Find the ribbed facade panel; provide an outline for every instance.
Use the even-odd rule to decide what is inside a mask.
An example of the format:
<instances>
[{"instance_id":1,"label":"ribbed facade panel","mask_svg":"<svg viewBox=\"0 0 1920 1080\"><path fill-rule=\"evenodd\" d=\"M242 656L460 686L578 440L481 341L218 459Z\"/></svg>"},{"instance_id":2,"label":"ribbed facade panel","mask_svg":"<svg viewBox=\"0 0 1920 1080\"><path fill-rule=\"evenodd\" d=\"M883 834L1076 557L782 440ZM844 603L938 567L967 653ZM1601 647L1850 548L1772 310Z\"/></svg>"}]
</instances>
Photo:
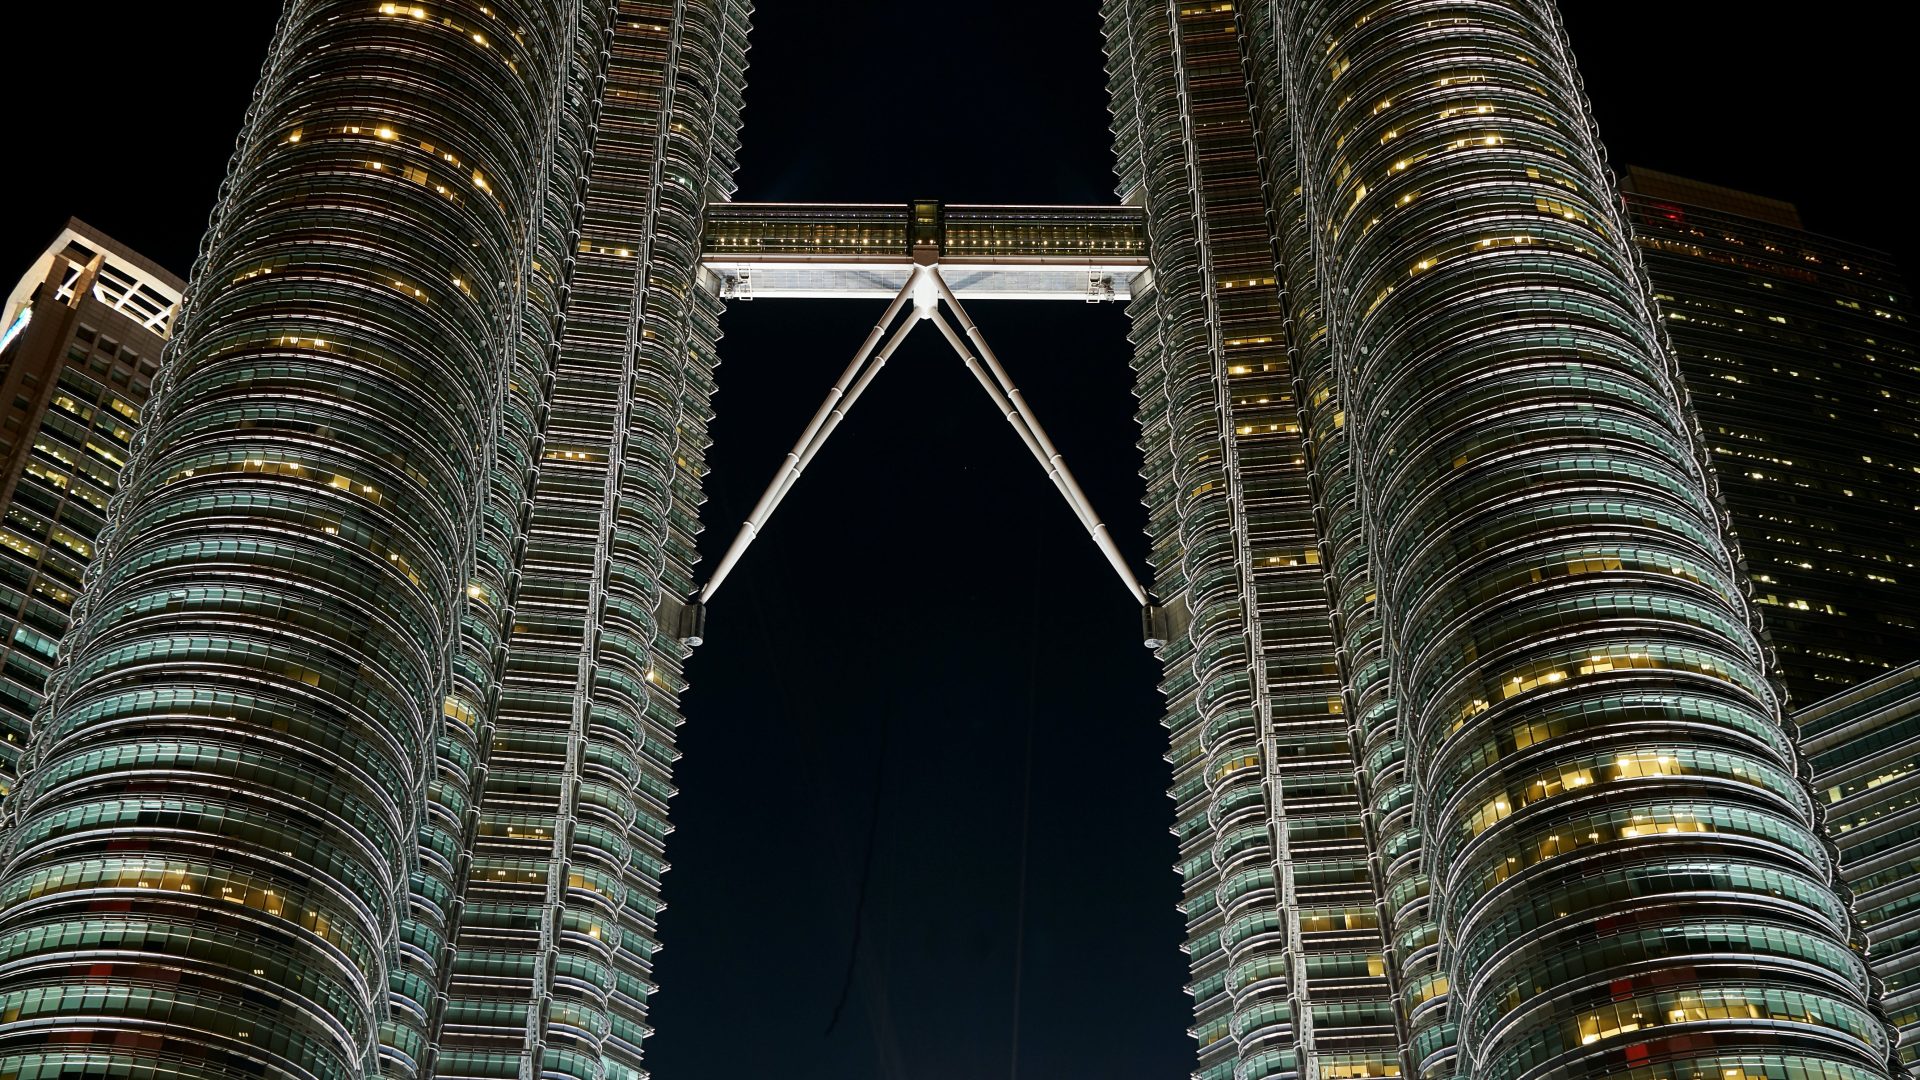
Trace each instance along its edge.
<instances>
[{"instance_id":1,"label":"ribbed facade panel","mask_svg":"<svg viewBox=\"0 0 1920 1080\"><path fill-rule=\"evenodd\" d=\"M702 207L731 193L745 60L747 5L720 1L618 5L582 218L566 256L573 268L534 455L539 476L529 501L485 778L477 789L476 828L437 1045L439 1077L562 1077L621 1080L639 1077L657 915L684 648L660 628L661 600L689 594L720 304L695 286Z\"/></svg>"},{"instance_id":2,"label":"ribbed facade panel","mask_svg":"<svg viewBox=\"0 0 1920 1080\"><path fill-rule=\"evenodd\" d=\"M1839 851L1843 876L1869 940L1868 959L1881 984L1884 1008L1900 1032L1900 1060L1910 1073L1920 1066L1920 664L1912 664L1796 712L1803 748L1813 766L1816 795L1825 810L1825 821Z\"/></svg>"},{"instance_id":3,"label":"ribbed facade panel","mask_svg":"<svg viewBox=\"0 0 1920 1080\"><path fill-rule=\"evenodd\" d=\"M1286 90L1336 370L1348 402L1353 459L1408 754L1457 1058L1442 1026L1417 1063L1424 1076L1464 1072L1488 1080L1552 1076L1877 1075L1888 1052L1823 845L1751 624L1710 485L1553 11L1542 4L1276 2Z\"/></svg>"},{"instance_id":4,"label":"ribbed facade panel","mask_svg":"<svg viewBox=\"0 0 1920 1080\"><path fill-rule=\"evenodd\" d=\"M435 771L428 786L408 913L400 925L390 991L391 1015L382 1032L383 1074L396 1080L437 1075L441 1029L479 821L475 795L484 784L495 740L508 635L522 579L521 568L543 424L549 408L550 379L582 210L579 197L592 156L599 81L605 72L614 11L610 4L575 3L568 12L572 58L555 73L563 88L549 104L544 171L537 194L539 216L521 268L526 298L512 316L513 357L497 388L501 404L494 455L478 530L473 571L462 602L460 642L440 720Z\"/></svg>"},{"instance_id":5,"label":"ribbed facade panel","mask_svg":"<svg viewBox=\"0 0 1920 1080\"><path fill-rule=\"evenodd\" d=\"M1502 1080L1623 1075L1697 1078L1884 1075L1891 1049L1764 657L1690 407L1666 345L1552 8L1531 2L1269 0L1255 3L1108 3L1107 30L1122 195L1147 210L1154 289L1133 304L1158 595L1190 599L1193 631L1166 650L1202 1077L1342 1074L1312 983L1283 991L1291 1039L1219 1045L1248 1031L1207 958L1246 941L1218 908L1239 805L1205 757L1234 703L1250 701L1251 746L1284 747L1288 682L1262 643L1322 644L1350 771L1345 788L1365 850L1390 945L1378 955L1408 1054L1381 1069ZM1278 591L1255 591L1261 531L1287 521L1315 548L1323 599L1291 609L1319 625L1271 620ZM1278 517L1258 514L1272 462L1264 435L1284 433L1299 500ZM1250 337L1222 329L1250 313L1275 333L1276 369L1224 359ZM1283 823L1294 814L1282 759L1244 755L1270 773L1261 814ZM1314 910L1285 894L1266 924L1282 939ZM1300 880L1310 863L1276 844L1277 881ZM1279 386L1240 396L1246 374L1284 370ZM1286 406L1278 417L1238 420L1249 401ZM1262 180L1265 217L1233 196ZM1304 980L1276 940L1277 971ZM1264 294L1222 300L1227 282ZM1238 270L1258 251L1267 271Z\"/></svg>"},{"instance_id":6,"label":"ribbed facade panel","mask_svg":"<svg viewBox=\"0 0 1920 1080\"><path fill-rule=\"evenodd\" d=\"M1786 226L1656 196L1635 194L1627 202L1630 221L1709 448L1784 683L1795 706L1811 705L1912 660L1920 640L1920 509L1913 492L1920 479L1920 346L1910 289L1886 256Z\"/></svg>"},{"instance_id":7,"label":"ribbed facade panel","mask_svg":"<svg viewBox=\"0 0 1920 1080\"><path fill-rule=\"evenodd\" d=\"M571 38L562 3L295 0L286 10L188 299L47 710L35 725L0 900L0 1074L336 1078L372 1071L409 883L494 448L500 404L556 83Z\"/></svg>"},{"instance_id":8,"label":"ribbed facade panel","mask_svg":"<svg viewBox=\"0 0 1920 1080\"><path fill-rule=\"evenodd\" d=\"M1140 400L1156 595L1183 598L1193 623L1162 650L1181 862L1200 1077L1385 1076L1398 1073L1398 1037L1329 604L1325 560L1329 548L1317 519L1286 302L1275 282L1277 260L1240 41L1232 5L1113 2L1104 9L1122 193L1147 212L1153 285L1133 300L1136 392Z\"/></svg>"},{"instance_id":9,"label":"ribbed facade panel","mask_svg":"<svg viewBox=\"0 0 1920 1080\"><path fill-rule=\"evenodd\" d=\"M1406 1074L1413 1048L1444 1023L1445 982L1437 972L1437 934L1429 908L1405 755L1354 472L1350 431L1323 313L1324 303L1311 257L1312 243L1297 149L1290 135L1278 30L1271 5L1254 5L1238 14L1264 164L1269 211L1276 226L1279 275L1288 312L1288 341L1316 508L1327 546L1323 563L1348 717L1356 799L1362 801L1371 877L1378 899L1384 973L1397 1000L1395 1055L1373 1055L1367 1075ZM1320 1076L1358 1074L1317 1063Z\"/></svg>"}]
</instances>

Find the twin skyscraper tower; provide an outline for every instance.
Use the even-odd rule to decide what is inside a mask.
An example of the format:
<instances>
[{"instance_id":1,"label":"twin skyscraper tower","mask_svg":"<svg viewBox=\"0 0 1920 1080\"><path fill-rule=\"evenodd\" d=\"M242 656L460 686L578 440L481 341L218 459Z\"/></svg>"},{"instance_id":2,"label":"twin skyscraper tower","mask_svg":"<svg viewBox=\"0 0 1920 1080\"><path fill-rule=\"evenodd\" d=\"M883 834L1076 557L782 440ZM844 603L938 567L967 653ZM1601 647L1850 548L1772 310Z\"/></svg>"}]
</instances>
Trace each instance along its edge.
<instances>
[{"instance_id":1,"label":"twin skyscraper tower","mask_svg":"<svg viewBox=\"0 0 1920 1080\"><path fill-rule=\"evenodd\" d=\"M689 626L719 314L746 281L717 273L703 225L732 192L750 9L745 0L289 0L56 676L8 800L0 892L0 1079L639 1078ZM1144 238L1145 272L1127 274L1153 557L1151 626L1164 667L1201 1079L1866 1080L1890 1075L1894 1051L1782 709L1695 422L1549 0L1104 0L1119 196ZM1092 211L1056 224L1092 264L1140 257L1108 218ZM901 208L901 259L919 224Z\"/></svg>"}]
</instances>

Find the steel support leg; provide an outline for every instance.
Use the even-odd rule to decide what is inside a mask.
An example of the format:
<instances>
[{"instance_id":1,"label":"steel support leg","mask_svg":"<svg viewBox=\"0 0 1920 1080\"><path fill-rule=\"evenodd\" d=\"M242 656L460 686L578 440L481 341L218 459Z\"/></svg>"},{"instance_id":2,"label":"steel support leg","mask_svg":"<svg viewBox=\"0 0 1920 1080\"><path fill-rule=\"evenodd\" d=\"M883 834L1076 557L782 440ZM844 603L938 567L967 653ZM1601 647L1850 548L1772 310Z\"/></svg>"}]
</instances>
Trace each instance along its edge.
<instances>
[{"instance_id":1,"label":"steel support leg","mask_svg":"<svg viewBox=\"0 0 1920 1080\"><path fill-rule=\"evenodd\" d=\"M1025 444L1139 605L1151 608L1151 602L1066 463L935 265L918 265L908 278L788 455L698 596L697 605L707 604L826 441L921 318L933 322ZM941 299L951 308L965 331L965 339L937 309ZM911 298L916 312L889 335L887 331Z\"/></svg>"},{"instance_id":2,"label":"steel support leg","mask_svg":"<svg viewBox=\"0 0 1920 1080\"><path fill-rule=\"evenodd\" d=\"M1071 472L989 346L937 269L928 269L933 282L958 319L992 376L992 387L980 373L974 359L944 319L935 313L931 316L1010 421L1053 480L1125 586L1142 607L1152 602L1124 560L1106 525L1099 518Z\"/></svg>"},{"instance_id":3,"label":"steel support leg","mask_svg":"<svg viewBox=\"0 0 1920 1080\"><path fill-rule=\"evenodd\" d=\"M821 405L742 526L698 597L700 605L709 601L759 533L764 524L833 429L911 329L915 321L907 320L895 331L872 367L866 367L883 335L909 301L925 270L916 267Z\"/></svg>"}]
</instances>

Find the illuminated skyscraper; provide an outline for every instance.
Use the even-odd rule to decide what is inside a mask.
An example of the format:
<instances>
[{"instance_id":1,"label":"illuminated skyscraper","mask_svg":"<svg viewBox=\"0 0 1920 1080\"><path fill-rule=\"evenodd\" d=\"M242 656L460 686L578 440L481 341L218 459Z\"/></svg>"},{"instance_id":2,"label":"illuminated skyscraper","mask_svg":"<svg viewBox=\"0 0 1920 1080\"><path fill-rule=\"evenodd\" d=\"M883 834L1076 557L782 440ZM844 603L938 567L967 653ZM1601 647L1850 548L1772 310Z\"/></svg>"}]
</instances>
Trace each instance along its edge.
<instances>
[{"instance_id":1,"label":"illuminated skyscraper","mask_svg":"<svg viewBox=\"0 0 1920 1080\"><path fill-rule=\"evenodd\" d=\"M1557 14L1545 3L1271 2L1166 4L1111 0L1104 5L1122 199L1145 209L1153 287L1133 304L1158 594L1192 617L1165 652L1201 1077L1461 1075L1483 1080L1603 1076L1715 1078L1884 1075L1891 1051L1787 729L1716 501L1715 486L1587 111Z\"/></svg>"},{"instance_id":2,"label":"illuminated skyscraper","mask_svg":"<svg viewBox=\"0 0 1920 1080\"><path fill-rule=\"evenodd\" d=\"M691 292L700 207L727 193L744 55L745 3L290 1L279 26L119 499L14 794L0 902L0 1076L637 1077L681 645L656 626L661 595L686 593L716 304Z\"/></svg>"},{"instance_id":3,"label":"illuminated skyscraper","mask_svg":"<svg viewBox=\"0 0 1920 1080\"><path fill-rule=\"evenodd\" d=\"M1920 511L1912 495L1920 465L1920 353L1911 324L1911 293L1885 255L1807 232L1791 204L1634 167L1623 181L1629 217L1714 464L1782 679L1790 694L1817 798L1869 944L1869 963L1886 984L1885 1009L1902 1033L1902 1060L1910 1069L1920 1058L1920 938L1909 915L1919 883L1914 811L1920 708L1914 660L1920 653L1920 576L1915 573Z\"/></svg>"},{"instance_id":4,"label":"illuminated skyscraper","mask_svg":"<svg viewBox=\"0 0 1920 1080\"><path fill-rule=\"evenodd\" d=\"M76 219L68 225L20 280L0 313L0 453L0 703L0 797L11 788L33 714L43 702L45 685L105 519L106 510L149 391L185 283Z\"/></svg>"},{"instance_id":5,"label":"illuminated skyscraper","mask_svg":"<svg viewBox=\"0 0 1920 1080\"><path fill-rule=\"evenodd\" d=\"M1901 1060L1910 1070L1920 1063L1920 664L1911 664L1804 708L1795 714L1805 752L1814 770L1813 782L1841 860L1843 877L1854 895L1855 907L1870 940L1868 955L1874 971L1884 981L1885 1009L1901 1033Z\"/></svg>"},{"instance_id":6,"label":"illuminated skyscraper","mask_svg":"<svg viewBox=\"0 0 1920 1080\"><path fill-rule=\"evenodd\" d=\"M1628 212L1708 444L1779 666L1795 707L1807 706L1920 657L1920 431L1920 349L1910 291L1886 255L1806 232L1791 204L1633 168L1626 178Z\"/></svg>"},{"instance_id":7,"label":"illuminated skyscraper","mask_svg":"<svg viewBox=\"0 0 1920 1080\"><path fill-rule=\"evenodd\" d=\"M1892 1052L1763 658L1705 462L1553 11L1530 0L1103 4L1122 208L729 206L749 15L746 1L290 2L14 797L0 892L0 1077L638 1078L684 658L702 634L700 605L911 326L932 320L1036 456L1137 599L1164 670L1202 1080L1467 1075L1482 1080L1864 1080L1886 1076ZM892 303L704 589L692 576L721 298L893 295ZM961 303L962 296L1131 300L1155 581L1142 588Z\"/></svg>"}]
</instances>

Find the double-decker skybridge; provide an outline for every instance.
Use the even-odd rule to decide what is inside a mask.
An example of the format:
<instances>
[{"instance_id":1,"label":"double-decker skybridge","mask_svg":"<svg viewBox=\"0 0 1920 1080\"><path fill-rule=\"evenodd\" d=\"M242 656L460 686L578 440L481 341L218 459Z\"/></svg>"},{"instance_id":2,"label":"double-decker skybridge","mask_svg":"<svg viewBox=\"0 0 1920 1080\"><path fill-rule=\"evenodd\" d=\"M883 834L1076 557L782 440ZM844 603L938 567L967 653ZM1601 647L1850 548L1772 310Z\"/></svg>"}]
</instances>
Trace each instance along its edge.
<instances>
[{"instance_id":1,"label":"double-decker skybridge","mask_svg":"<svg viewBox=\"0 0 1920 1080\"><path fill-rule=\"evenodd\" d=\"M727 299L786 298L891 298L904 286L915 265L916 253L933 255L948 286L962 299L1081 300L1092 302L1131 299L1137 279L1147 272L1146 230L1142 211L1132 206L949 206L923 199L909 204L807 204L725 203L708 206L703 239L703 281Z\"/></svg>"}]
</instances>

